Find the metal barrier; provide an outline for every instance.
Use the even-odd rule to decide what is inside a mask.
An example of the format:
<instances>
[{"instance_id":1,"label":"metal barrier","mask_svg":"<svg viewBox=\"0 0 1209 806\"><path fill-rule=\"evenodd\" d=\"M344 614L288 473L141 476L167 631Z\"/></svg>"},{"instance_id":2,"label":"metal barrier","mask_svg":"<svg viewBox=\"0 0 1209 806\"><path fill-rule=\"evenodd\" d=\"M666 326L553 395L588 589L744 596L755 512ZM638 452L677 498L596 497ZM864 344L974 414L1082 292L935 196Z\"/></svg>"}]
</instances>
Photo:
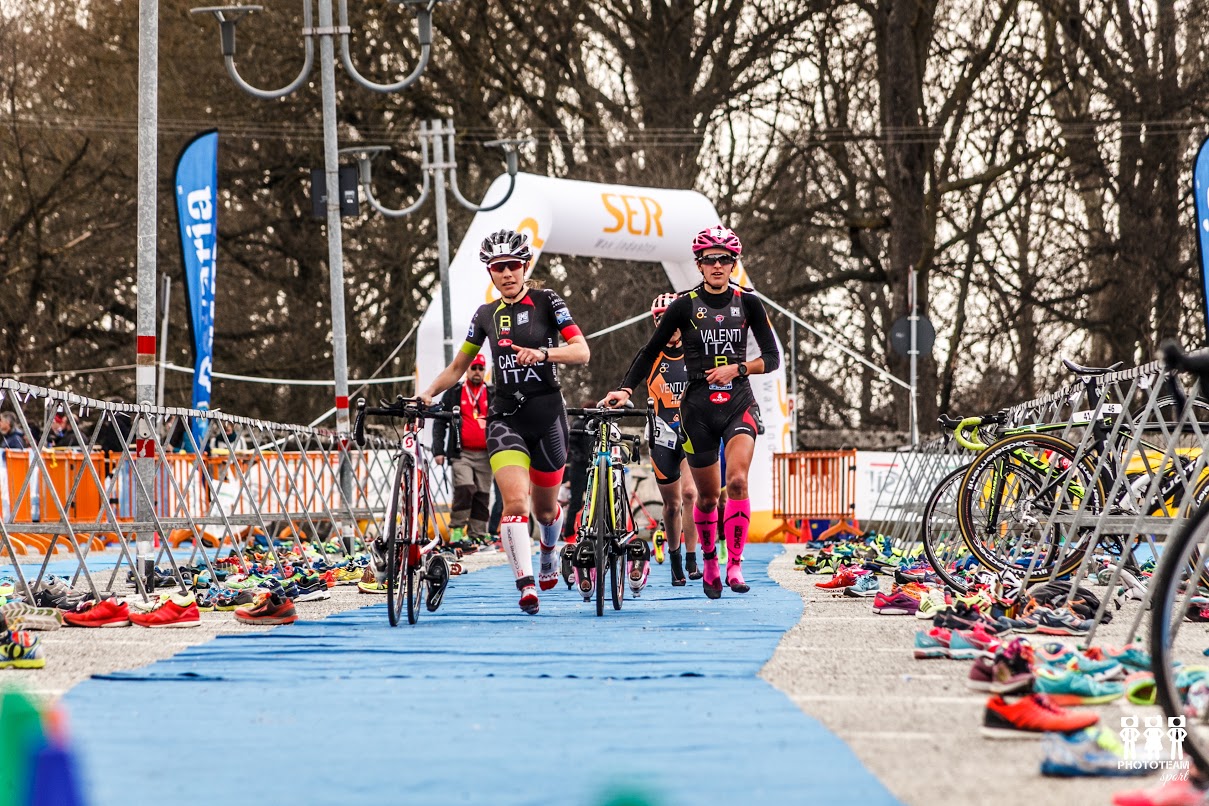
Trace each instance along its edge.
<instances>
[{"instance_id":1,"label":"metal barrier","mask_svg":"<svg viewBox=\"0 0 1209 806\"><path fill-rule=\"evenodd\" d=\"M825 519L839 522L827 531L833 534L843 532L859 534L855 516L856 472L856 450L816 451L773 454L774 518L783 522L764 539L769 541L802 542L810 536L809 526L803 529L803 522L812 519Z\"/></svg>"},{"instance_id":2,"label":"metal barrier","mask_svg":"<svg viewBox=\"0 0 1209 806\"><path fill-rule=\"evenodd\" d=\"M328 560L327 542L336 539L346 548L380 529L393 479L394 442L372 436L366 450L350 450L349 440L334 432L192 409L143 407L92 399L0 379L0 416L8 415L23 433L40 435L27 449L0 449L0 556L13 561L17 583L28 595L45 574L50 559L58 552L76 560L73 584L81 577L95 595L100 591L86 562L90 553L111 545L118 550L117 564L101 587L112 591L123 567L135 570L139 542L154 540L159 546L145 559L169 565L182 591L186 585L178 569L181 564L210 566L215 552L228 548L245 570L244 549L258 540L276 563L282 562L276 540L287 535L308 540ZM179 449L174 449L164 436L194 417L207 424L200 445L187 427L177 428ZM18 560L42 558L38 576L29 581ZM139 456L154 460L149 484L135 469ZM142 596L149 594L139 572L131 578ZM42 418L26 414L40 403L45 408ZM136 521L135 511L151 513L149 520ZM438 491L447 506L448 489ZM137 433L138 454L131 443Z\"/></svg>"}]
</instances>

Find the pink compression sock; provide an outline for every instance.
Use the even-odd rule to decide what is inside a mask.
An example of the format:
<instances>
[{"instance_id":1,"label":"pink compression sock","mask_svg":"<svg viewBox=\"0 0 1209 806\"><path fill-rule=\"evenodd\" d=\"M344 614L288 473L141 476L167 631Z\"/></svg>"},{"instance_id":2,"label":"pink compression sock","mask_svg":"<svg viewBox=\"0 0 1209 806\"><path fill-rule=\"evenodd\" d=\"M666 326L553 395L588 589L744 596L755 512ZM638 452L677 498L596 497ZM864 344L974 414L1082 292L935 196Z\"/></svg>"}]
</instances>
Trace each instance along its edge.
<instances>
[{"instance_id":1,"label":"pink compression sock","mask_svg":"<svg viewBox=\"0 0 1209 806\"><path fill-rule=\"evenodd\" d=\"M742 554L748 538L751 508L749 499L737 500L728 498L724 511L722 532L728 548L727 567L727 584L735 583L739 586L746 586L741 571Z\"/></svg>"},{"instance_id":2,"label":"pink compression sock","mask_svg":"<svg viewBox=\"0 0 1209 806\"><path fill-rule=\"evenodd\" d=\"M716 508L709 512L704 512L695 505L693 515L703 553L703 582L710 585L720 584L720 571L716 553L717 522L718 512Z\"/></svg>"}]
</instances>

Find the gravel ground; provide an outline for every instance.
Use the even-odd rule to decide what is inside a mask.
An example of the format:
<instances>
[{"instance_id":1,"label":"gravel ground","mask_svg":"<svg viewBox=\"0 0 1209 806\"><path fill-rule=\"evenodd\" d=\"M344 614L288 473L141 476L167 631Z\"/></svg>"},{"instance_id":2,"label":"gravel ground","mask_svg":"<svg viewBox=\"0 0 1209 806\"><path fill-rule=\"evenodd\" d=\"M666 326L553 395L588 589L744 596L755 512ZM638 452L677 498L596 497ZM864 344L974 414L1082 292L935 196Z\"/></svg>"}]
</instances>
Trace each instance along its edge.
<instances>
[{"instance_id":1,"label":"gravel ground","mask_svg":"<svg viewBox=\"0 0 1209 806\"><path fill-rule=\"evenodd\" d=\"M871 600L834 596L813 586L831 577L808 575L793 569L794 546L771 563L772 579L803 596L804 614L799 624L787 633L761 675L789 696L800 708L846 741L863 763L903 802L914 806L979 803L1044 805L1111 804L1111 793L1159 783L1161 772L1143 779L1053 779L1040 776L1041 748L1039 740L987 740L979 732L987 697L964 686L971 663L944 659L920 661L911 656L914 631L929 624L913 617L873 615ZM1136 603L1116 613L1112 622L1101 627L1094 642L1101 645L1121 645L1137 612ZM1159 709L1132 705L1123 699L1097 708L1102 724L1116 733L1124 716L1159 714ZM1188 646L1189 661L1201 654ZM888 591L891 583L883 577L882 589ZM1074 645L1075 639L1056 639ZM1092 588L1100 596L1104 588Z\"/></svg>"},{"instance_id":2,"label":"gravel ground","mask_svg":"<svg viewBox=\"0 0 1209 806\"><path fill-rule=\"evenodd\" d=\"M1130 780L1086 779L1067 781L1043 778L1038 771L1042 751L1038 740L986 741L979 734L985 697L964 687L969 663L944 660L915 661L911 654L913 633L927 622L913 618L873 615L870 600L836 597L813 587L827 576L809 576L793 569L793 546L774 560L769 572L775 581L802 596L804 610L801 622L787 633L761 675L807 713L847 742L864 764L904 803L915 805L986 803L1010 804L1109 804L1112 792L1157 782L1157 777ZM71 629L40 633L49 660L45 669L0 671L0 685L16 683L35 694L55 699L94 673L138 668L220 635L265 631L272 628L239 624L229 612L203 613L201 627L180 630L110 629L95 630ZM301 619L318 619L366 604L372 599L354 586L336 586L329 600L297 605ZM1117 731L1122 716L1155 714L1159 711L1122 702L1098 708L1103 724ZM1137 612L1126 608L1102 629L1097 642L1120 644ZM468 572L507 562L501 551L469 554L462 562ZM1189 659L1201 656L1196 647L1188 647Z\"/></svg>"}]
</instances>

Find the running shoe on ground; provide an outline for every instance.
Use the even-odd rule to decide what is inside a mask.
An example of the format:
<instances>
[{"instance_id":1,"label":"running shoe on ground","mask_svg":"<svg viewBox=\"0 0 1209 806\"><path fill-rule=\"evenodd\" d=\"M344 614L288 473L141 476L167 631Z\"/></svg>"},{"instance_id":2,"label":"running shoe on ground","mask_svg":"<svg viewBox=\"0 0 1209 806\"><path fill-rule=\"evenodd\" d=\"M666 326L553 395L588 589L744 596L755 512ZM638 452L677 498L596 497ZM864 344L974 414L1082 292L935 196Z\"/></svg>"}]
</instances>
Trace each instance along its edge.
<instances>
[{"instance_id":1,"label":"running shoe on ground","mask_svg":"<svg viewBox=\"0 0 1209 806\"><path fill-rule=\"evenodd\" d=\"M1100 647L1106 659L1115 661L1122 665L1128 671L1150 671L1152 667L1151 655L1141 647L1140 643L1120 648L1106 647Z\"/></svg>"},{"instance_id":2,"label":"running shoe on ground","mask_svg":"<svg viewBox=\"0 0 1209 806\"><path fill-rule=\"evenodd\" d=\"M1088 675L1073 671L1039 665L1034 668L1033 690L1038 693L1049 695L1054 704L1061 706L1086 705L1097 705L1115 701L1125 694L1124 684L1098 681Z\"/></svg>"},{"instance_id":3,"label":"running shoe on ground","mask_svg":"<svg viewBox=\"0 0 1209 806\"><path fill-rule=\"evenodd\" d=\"M1029 690L1033 684L1032 651L1028 644L1021 639L1016 639L1002 647L996 652L992 668L991 691L997 694L1015 693Z\"/></svg>"},{"instance_id":4,"label":"running shoe on ground","mask_svg":"<svg viewBox=\"0 0 1209 806\"><path fill-rule=\"evenodd\" d=\"M76 627L103 628L111 628L126 627L131 625L129 608L126 603L119 604L110 598L97 603L90 608L80 611L70 611L64 614L63 618L66 624Z\"/></svg>"},{"instance_id":5,"label":"running shoe on ground","mask_svg":"<svg viewBox=\"0 0 1209 806\"><path fill-rule=\"evenodd\" d=\"M1206 792L1198 788L1192 781L1181 778L1175 778L1146 789L1126 791L1114 794L1112 802L1114 806L1203 806L1206 802Z\"/></svg>"},{"instance_id":6,"label":"running shoe on ground","mask_svg":"<svg viewBox=\"0 0 1209 806\"><path fill-rule=\"evenodd\" d=\"M993 620L1000 627L1003 632L1012 632L1024 634L1029 634L1036 633L1039 625L1035 616L1029 615L1023 615L1017 618L1013 618L1005 615L1000 615Z\"/></svg>"},{"instance_id":7,"label":"running shoe on ground","mask_svg":"<svg viewBox=\"0 0 1209 806\"><path fill-rule=\"evenodd\" d=\"M543 547L539 552L539 560L538 583L542 591L548 591L557 586L559 575L559 564L553 549L547 550Z\"/></svg>"},{"instance_id":8,"label":"running shoe on ground","mask_svg":"<svg viewBox=\"0 0 1209 806\"><path fill-rule=\"evenodd\" d=\"M969 642L960 633L935 627L926 632L917 630L915 637L914 656L917 659L946 658L960 660L971 660L983 653Z\"/></svg>"},{"instance_id":9,"label":"running shoe on ground","mask_svg":"<svg viewBox=\"0 0 1209 806\"><path fill-rule=\"evenodd\" d=\"M1121 764L1124 760L1116 737L1102 727L1096 726L1073 734L1049 733L1041 738L1044 757L1041 766L1042 775L1053 777L1129 777L1145 775L1151 772L1143 765Z\"/></svg>"},{"instance_id":10,"label":"running shoe on ground","mask_svg":"<svg viewBox=\"0 0 1209 806\"><path fill-rule=\"evenodd\" d=\"M291 597L296 602L310 602L330 599L331 595L327 586L321 578L316 577L310 580L305 579L293 581L292 587L297 589L297 595Z\"/></svg>"},{"instance_id":11,"label":"running shoe on ground","mask_svg":"<svg viewBox=\"0 0 1209 806\"><path fill-rule=\"evenodd\" d=\"M0 614L7 624L9 629L47 631L59 629L64 619L64 611L54 608L41 608L20 602L11 602L0 607Z\"/></svg>"},{"instance_id":12,"label":"running shoe on ground","mask_svg":"<svg viewBox=\"0 0 1209 806\"><path fill-rule=\"evenodd\" d=\"M519 604L521 609L526 613L530 615L538 614L540 605L538 596L534 585L527 585L522 589Z\"/></svg>"},{"instance_id":13,"label":"running shoe on ground","mask_svg":"<svg viewBox=\"0 0 1209 806\"><path fill-rule=\"evenodd\" d=\"M1099 716L1091 711L1066 710L1055 705L1049 698L1042 695L1032 694L1009 704L1002 696L994 695L987 701L984 713L984 720L981 732L984 737L995 739L1034 738L1044 733L1051 732L1069 733L1090 727L1099 721Z\"/></svg>"},{"instance_id":14,"label":"running shoe on ground","mask_svg":"<svg viewBox=\"0 0 1209 806\"><path fill-rule=\"evenodd\" d=\"M130 622L138 626L152 628L184 628L200 626L200 614L193 596L172 595L155 609L147 613L130 613Z\"/></svg>"},{"instance_id":15,"label":"running shoe on ground","mask_svg":"<svg viewBox=\"0 0 1209 806\"><path fill-rule=\"evenodd\" d=\"M252 605L236 609L234 614L237 621L248 624L271 625L289 624L297 621L297 614L292 600L275 592L263 592L258 594L256 600Z\"/></svg>"},{"instance_id":16,"label":"running shoe on ground","mask_svg":"<svg viewBox=\"0 0 1209 806\"><path fill-rule=\"evenodd\" d=\"M826 590L839 591L845 588L855 585L857 581L857 577L853 571L845 566L841 566L834 574L831 580L819 583L815 583L815 588Z\"/></svg>"},{"instance_id":17,"label":"running shoe on ground","mask_svg":"<svg viewBox=\"0 0 1209 806\"><path fill-rule=\"evenodd\" d=\"M1093 653L1100 656L1099 650L1093 648L1086 653L1080 652L1057 641L1049 641L1042 643L1031 643L1035 663L1053 667L1061 667L1087 675L1098 681L1107 681L1123 676L1124 667L1115 660L1101 657L1091 657Z\"/></svg>"},{"instance_id":18,"label":"running shoe on ground","mask_svg":"<svg viewBox=\"0 0 1209 806\"><path fill-rule=\"evenodd\" d=\"M371 582L362 581L357 584L359 592L367 594L384 595L387 593L387 586L384 582L370 581Z\"/></svg>"},{"instance_id":19,"label":"running shoe on ground","mask_svg":"<svg viewBox=\"0 0 1209 806\"><path fill-rule=\"evenodd\" d=\"M214 603L214 609L220 611L232 611L240 607L252 604L255 601L257 593L253 590L226 591L221 591Z\"/></svg>"},{"instance_id":20,"label":"running shoe on ground","mask_svg":"<svg viewBox=\"0 0 1209 806\"><path fill-rule=\"evenodd\" d=\"M1068 609L1058 610L1052 610L1045 608L1040 608L1036 613L1038 620L1037 632L1041 634L1079 636L1085 635L1091 630L1092 624L1091 620L1082 619Z\"/></svg>"},{"instance_id":21,"label":"running shoe on ground","mask_svg":"<svg viewBox=\"0 0 1209 806\"><path fill-rule=\"evenodd\" d=\"M966 680L966 686L973 690L983 692L990 692L993 680L993 660L984 655L979 655L974 661Z\"/></svg>"},{"instance_id":22,"label":"running shoe on ground","mask_svg":"<svg viewBox=\"0 0 1209 806\"><path fill-rule=\"evenodd\" d=\"M881 591L878 578L873 573L857 577L855 584L844 588L842 590L844 596L862 598L875 596Z\"/></svg>"},{"instance_id":23,"label":"running shoe on ground","mask_svg":"<svg viewBox=\"0 0 1209 806\"><path fill-rule=\"evenodd\" d=\"M40 640L27 632L21 631L5 631L0 633L0 669L10 668L27 669L45 668L45 659L41 652Z\"/></svg>"},{"instance_id":24,"label":"running shoe on ground","mask_svg":"<svg viewBox=\"0 0 1209 806\"><path fill-rule=\"evenodd\" d=\"M921 599L919 608L915 617L922 619L932 619L940 613L951 609L952 605L947 600L948 598L945 591L939 588L935 588L929 590L926 596Z\"/></svg>"},{"instance_id":25,"label":"running shoe on ground","mask_svg":"<svg viewBox=\"0 0 1209 806\"><path fill-rule=\"evenodd\" d=\"M696 581L702 579L702 572L698 564L697 551L690 552L686 550L685 559L685 570L690 581Z\"/></svg>"},{"instance_id":26,"label":"running shoe on ground","mask_svg":"<svg viewBox=\"0 0 1209 806\"><path fill-rule=\"evenodd\" d=\"M703 568L702 585L705 596L710 599L718 599L722 596L723 585L719 563L717 547L713 553L703 552ZM725 540L719 540L716 546L725 546Z\"/></svg>"},{"instance_id":27,"label":"running shoe on ground","mask_svg":"<svg viewBox=\"0 0 1209 806\"><path fill-rule=\"evenodd\" d=\"M882 615L914 615L918 609L920 603L896 586L889 594L877 593L874 598L873 607L873 612Z\"/></svg>"}]
</instances>

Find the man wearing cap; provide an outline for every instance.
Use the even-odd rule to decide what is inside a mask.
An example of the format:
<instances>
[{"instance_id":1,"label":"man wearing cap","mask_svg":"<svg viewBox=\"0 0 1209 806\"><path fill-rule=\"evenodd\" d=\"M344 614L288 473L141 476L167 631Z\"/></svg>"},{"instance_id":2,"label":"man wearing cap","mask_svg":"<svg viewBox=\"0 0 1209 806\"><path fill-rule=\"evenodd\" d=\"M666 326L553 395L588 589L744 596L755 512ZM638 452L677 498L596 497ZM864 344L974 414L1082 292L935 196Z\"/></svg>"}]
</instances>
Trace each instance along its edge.
<instances>
[{"instance_id":1,"label":"man wearing cap","mask_svg":"<svg viewBox=\"0 0 1209 806\"><path fill-rule=\"evenodd\" d=\"M487 446L486 425L489 402L488 386L485 382L486 360L480 353L471 362L464 381L456 384L442 395L439 405L444 412L460 408L460 430L448 428L446 421L435 421L432 452L438 465L443 465L448 457L452 467L453 499L451 506L450 541L455 542L467 537L473 540L485 539L487 535L487 522L490 512L490 496L492 484L492 470Z\"/></svg>"},{"instance_id":2,"label":"man wearing cap","mask_svg":"<svg viewBox=\"0 0 1209 806\"><path fill-rule=\"evenodd\" d=\"M76 446L77 442L68 422L66 415L61 411L57 411L53 416L50 427L46 436L46 447L71 447Z\"/></svg>"}]
</instances>

